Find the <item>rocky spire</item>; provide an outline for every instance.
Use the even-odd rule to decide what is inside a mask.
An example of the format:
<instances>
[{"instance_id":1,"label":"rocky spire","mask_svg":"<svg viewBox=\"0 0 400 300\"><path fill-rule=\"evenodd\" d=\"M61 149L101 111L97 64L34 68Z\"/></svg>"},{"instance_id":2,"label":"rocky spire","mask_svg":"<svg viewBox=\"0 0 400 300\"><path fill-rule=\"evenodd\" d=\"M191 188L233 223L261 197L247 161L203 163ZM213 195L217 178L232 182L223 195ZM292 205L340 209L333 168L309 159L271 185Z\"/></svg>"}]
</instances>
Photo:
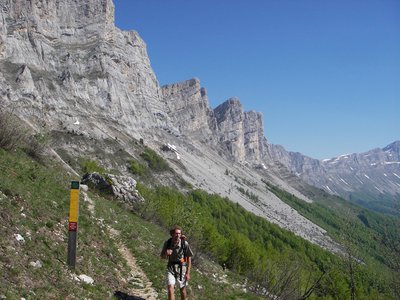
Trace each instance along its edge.
<instances>
[{"instance_id":1,"label":"rocky spire","mask_svg":"<svg viewBox=\"0 0 400 300\"><path fill-rule=\"evenodd\" d=\"M165 103L167 113L171 118L181 134L196 134L196 136L202 135L202 138L206 138L212 135L212 131L209 125L209 121L212 116L212 111L209 106L207 94L205 89L200 87L200 81L196 78L195 78L181 82L163 86L161 90L163 99Z\"/></svg>"},{"instance_id":2,"label":"rocky spire","mask_svg":"<svg viewBox=\"0 0 400 300\"><path fill-rule=\"evenodd\" d=\"M241 104L238 98L231 98L215 108L214 112L219 132L219 140L222 145L224 145L231 155L241 162L258 163L261 161L264 156L264 147L263 118L262 114L254 111L244 112Z\"/></svg>"}]
</instances>

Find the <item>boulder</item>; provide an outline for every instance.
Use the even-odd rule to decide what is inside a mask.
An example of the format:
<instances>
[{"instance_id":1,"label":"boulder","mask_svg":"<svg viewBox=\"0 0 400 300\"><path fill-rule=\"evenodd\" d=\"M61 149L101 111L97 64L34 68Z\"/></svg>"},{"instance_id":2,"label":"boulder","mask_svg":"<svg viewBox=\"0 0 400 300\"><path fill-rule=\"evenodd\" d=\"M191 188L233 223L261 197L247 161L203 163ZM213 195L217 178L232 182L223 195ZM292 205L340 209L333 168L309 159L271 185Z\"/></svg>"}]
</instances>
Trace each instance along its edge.
<instances>
[{"instance_id":1,"label":"boulder","mask_svg":"<svg viewBox=\"0 0 400 300\"><path fill-rule=\"evenodd\" d=\"M88 173L83 176L81 183L89 186L98 190L103 193L114 196L114 197L130 204L136 204L144 201L143 197L139 193L136 189L136 181L132 178L128 176L123 176L110 174Z\"/></svg>"}]
</instances>

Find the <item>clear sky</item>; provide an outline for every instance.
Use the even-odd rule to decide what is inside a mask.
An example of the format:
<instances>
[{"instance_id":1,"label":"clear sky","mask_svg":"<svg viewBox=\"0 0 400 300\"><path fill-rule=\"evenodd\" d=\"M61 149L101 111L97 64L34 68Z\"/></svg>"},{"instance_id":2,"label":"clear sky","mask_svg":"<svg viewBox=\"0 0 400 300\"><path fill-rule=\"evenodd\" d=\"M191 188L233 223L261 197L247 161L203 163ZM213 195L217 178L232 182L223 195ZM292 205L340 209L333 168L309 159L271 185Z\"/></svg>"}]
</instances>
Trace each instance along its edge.
<instances>
[{"instance_id":1,"label":"clear sky","mask_svg":"<svg viewBox=\"0 0 400 300\"><path fill-rule=\"evenodd\" d=\"M253 110L263 112L265 135L270 143L285 146L286 150L298 152L314 158L322 159L349 153L366 151L378 147L382 148L395 140L400 140L400 0L394 0L170 0L114 0L116 26L125 30L136 30L146 43L152 67L161 85L177 82L196 77L207 90L210 106L214 108L231 97L239 97L245 111Z\"/></svg>"}]
</instances>

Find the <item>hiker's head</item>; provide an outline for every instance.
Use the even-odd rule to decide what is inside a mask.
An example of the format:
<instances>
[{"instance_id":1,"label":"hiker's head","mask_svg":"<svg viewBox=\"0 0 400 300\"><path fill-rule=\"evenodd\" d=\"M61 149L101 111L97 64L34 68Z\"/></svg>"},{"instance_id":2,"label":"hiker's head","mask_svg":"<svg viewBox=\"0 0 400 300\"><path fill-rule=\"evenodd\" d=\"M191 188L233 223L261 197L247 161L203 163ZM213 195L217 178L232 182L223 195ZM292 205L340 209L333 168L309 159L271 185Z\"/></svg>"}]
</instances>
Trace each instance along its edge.
<instances>
[{"instance_id":1,"label":"hiker's head","mask_svg":"<svg viewBox=\"0 0 400 300\"><path fill-rule=\"evenodd\" d=\"M180 238L182 234L182 228L179 226L177 225L172 228L171 227L170 233L171 237Z\"/></svg>"}]
</instances>

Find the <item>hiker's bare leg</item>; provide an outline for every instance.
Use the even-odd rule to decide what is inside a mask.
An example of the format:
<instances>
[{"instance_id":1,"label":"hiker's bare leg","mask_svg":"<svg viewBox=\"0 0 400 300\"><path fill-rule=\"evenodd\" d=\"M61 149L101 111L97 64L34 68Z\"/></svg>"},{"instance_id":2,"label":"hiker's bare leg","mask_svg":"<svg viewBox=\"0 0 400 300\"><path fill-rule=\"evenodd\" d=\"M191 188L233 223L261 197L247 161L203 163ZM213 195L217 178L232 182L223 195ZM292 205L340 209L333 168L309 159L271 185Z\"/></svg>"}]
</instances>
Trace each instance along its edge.
<instances>
[{"instance_id":1,"label":"hiker's bare leg","mask_svg":"<svg viewBox=\"0 0 400 300\"><path fill-rule=\"evenodd\" d=\"M167 286L168 292L168 299L171 300L175 300L174 289L174 285L169 285Z\"/></svg>"},{"instance_id":2,"label":"hiker's bare leg","mask_svg":"<svg viewBox=\"0 0 400 300\"><path fill-rule=\"evenodd\" d=\"M181 300L186 300L187 293L186 291L186 287L184 287L180 289Z\"/></svg>"}]
</instances>

